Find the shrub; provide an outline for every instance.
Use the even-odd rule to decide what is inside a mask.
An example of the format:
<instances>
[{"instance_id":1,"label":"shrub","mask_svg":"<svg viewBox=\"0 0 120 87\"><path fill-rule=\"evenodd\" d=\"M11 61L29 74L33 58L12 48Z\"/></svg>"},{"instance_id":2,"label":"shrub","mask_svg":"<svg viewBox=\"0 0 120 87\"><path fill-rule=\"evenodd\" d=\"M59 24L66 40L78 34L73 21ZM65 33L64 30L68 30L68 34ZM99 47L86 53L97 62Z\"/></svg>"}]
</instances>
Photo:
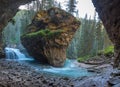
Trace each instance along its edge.
<instances>
[{"instance_id":1,"label":"shrub","mask_svg":"<svg viewBox=\"0 0 120 87\"><path fill-rule=\"evenodd\" d=\"M85 55L87 56L80 57L76 60L79 62L83 62L86 61L90 58L92 57L89 55Z\"/></svg>"},{"instance_id":2,"label":"shrub","mask_svg":"<svg viewBox=\"0 0 120 87\"><path fill-rule=\"evenodd\" d=\"M98 55L102 55L109 56L113 55L114 51L114 46L110 46L104 49L105 50L100 50L98 53Z\"/></svg>"}]
</instances>

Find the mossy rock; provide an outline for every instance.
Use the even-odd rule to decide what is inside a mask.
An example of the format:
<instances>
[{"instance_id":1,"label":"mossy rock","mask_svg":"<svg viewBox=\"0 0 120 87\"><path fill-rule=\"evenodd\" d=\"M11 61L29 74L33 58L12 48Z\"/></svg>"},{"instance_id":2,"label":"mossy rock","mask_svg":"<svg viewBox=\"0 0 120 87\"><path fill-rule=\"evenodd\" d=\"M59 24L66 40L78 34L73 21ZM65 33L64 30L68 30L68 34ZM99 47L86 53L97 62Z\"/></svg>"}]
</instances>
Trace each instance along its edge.
<instances>
[{"instance_id":1,"label":"mossy rock","mask_svg":"<svg viewBox=\"0 0 120 87\"><path fill-rule=\"evenodd\" d=\"M55 37L60 35L63 31L61 30L54 30L54 31L47 29L40 29L39 31L27 34L23 35L22 37L32 38L35 37L39 37L47 39L51 39L55 38Z\"/></svg>"},{"instance_id":2,"label":"mossy rock","mask_svg":"<svg viewBox=\"0 0 120 87\"><path fill-rule=\"evenodd\" d=\"M76 19L73 15L59 8L54 7L47 10L42 10L37 12L31 24L29 25L28 26L26 30L27 31L22 37L21 35L21 40L23 45L27 50L30 55L39 61L44 60L46 61L46 59L48 63L54 66L63 66L66 59L66 50L69 44L73 37L73 36L79 27L80 25L80 21Z\"/></svg>"}]
</instances>

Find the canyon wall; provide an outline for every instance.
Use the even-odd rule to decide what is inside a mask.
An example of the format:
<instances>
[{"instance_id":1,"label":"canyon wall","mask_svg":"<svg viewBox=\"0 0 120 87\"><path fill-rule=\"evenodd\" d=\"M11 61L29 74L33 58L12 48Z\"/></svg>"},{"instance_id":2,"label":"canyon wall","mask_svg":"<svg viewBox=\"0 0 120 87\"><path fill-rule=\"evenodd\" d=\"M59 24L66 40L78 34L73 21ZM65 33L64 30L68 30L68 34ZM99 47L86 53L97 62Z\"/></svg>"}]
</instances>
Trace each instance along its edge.
<instances>
[{"instance_id":1,"label":"canyon wall","mask_svg":"<svg viewBox=\"0 0 120 87\"><path fill-rule=\"evenodd\" d=\"M99 0L92 0L97 12L98 12L99 16L103 23L106 29L110 39L113 43L115 47L115 56L114 67L118 67L119 66L120 58L120 0L103 0L105 1Z\"/></svg>"},{"instance_id":2,"label":"canyon wall","mask_svg":"<svg viewBox=\"0 0 120 87\"><path fill-rule=\"evenodd\" d=\"M21 5L23 5L29 3L31 1L35 1L33 0L0 0L0 58L5 57L3 49L4 47L4 45L2 41L2 31L9 21L10 22L14 22L14 20L12 19L17 12L18 11L18 7Z\"/></svg>"}]
</instances>

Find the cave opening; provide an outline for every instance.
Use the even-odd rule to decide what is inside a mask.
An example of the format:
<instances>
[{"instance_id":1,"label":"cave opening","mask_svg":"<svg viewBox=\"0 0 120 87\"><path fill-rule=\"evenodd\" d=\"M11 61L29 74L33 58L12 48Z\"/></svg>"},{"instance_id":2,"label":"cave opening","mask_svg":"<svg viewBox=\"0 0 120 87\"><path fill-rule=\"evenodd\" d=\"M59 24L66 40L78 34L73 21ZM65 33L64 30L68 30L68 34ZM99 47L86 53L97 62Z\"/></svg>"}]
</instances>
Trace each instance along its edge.
<instances>
[{"instance_id":1,"label":"cave opening","mask_svg":"<svg viewBox=\"0 0 120 87\"><path fill-rule=\"evenodd\" d=\"M35 14L34 11L29 12L29 11L18 11L19 6L28 3L34 0L0 0L0 6L1 10L0 11L0 58L5 58L5 54L4 49L7 46L13 48L6 48L6 52L8 52L8 57L12 59L19 59L19 56L25 57L21 52L25 53L25 50L22 45L20 40L20 36L23 35L23 37L29 44L30 48L29 53L41 54L38 52L42 51L45 55L55 57L55 61L49 60L51 65L57 61L57 65L58 64L64 65L64 67L55 67L47 65L41 65L41 63L35 60L19 61L15 61L11 60L6 62L6 59L0 59L0 86L6 85L11 87L15 86L17 87L20 85L23 87L27 86L28 87L32 86L33 87L39 86L54 87L52 86L59 87L67 86L80 87L90 87L94 86L99 87L105 87L120 86L118 82L120 80L119 76L120 74L119 70L120 56L120 8L119 10L120 4L120 0L104 0L104 2L100 0L92 0L93 3L101 21L94 22L94 19L90 20L87 14L84 19L80 19L81 23L81 27L77 31L69 46L67 51L65 50L67 43L63 43L60 41L67 42L71 40L68 38L73 36L66 37L69 35L63 32L59 26L57 31L53 29L57 26L53 24L44 23L51 28L52 32L48 29L43 29L38 32L39 28L35 28L39 26L32 26L40 19L45 20L39 23L46 22L51 22L46 17L45 11L41 14L34 17ZM97 54L98 49L102 49L108 45L113 45L113 46L101 51L99 55L100 55L101 59L100 60L98 56L94 56L99 59L99 63L95 60L93 56L89 56L87 51L93 55ZM71 24L67 24L70 26L64 28L67 32L67 28L70 28L72 24L75 24L70 32L75 30L79 25L78 18ZM68 14L62 17L57 10L56 15L59 19L66 18L74 20L73 16ZM66 60L65 64L63 64L62 60L58 60L62 57L66 58L66 55L62 55L64 53L67 52L67 57L75 60ZM53 41L58 44L53 45L50 37L55 38L62 33L65 38L58 38ZM106 57L102 54L101 57L101 52L106 53L106 52L113 53L114 48L114 55L107 54ZM59 23L59 20L56 21L60 24L65 25L66 23L70 23L72 21L67 21L62 24L63 20ZM106 42L111 40L110 44L103 44L104 40ZM77 10L73 15L78 16ZM54 5L61 7L60 3L56 4ZM31 19L33 18L35 19L32 25ZM26 29L26 25L29 25L29 30ZM43 5L45 6L39 7L46 9L45 7L47 4ZM42 49L35 49L41 47L38 45L42 45ZM32 9L31 5L28 5L29 9ZM103 29L103 24L106 31L105 33ZM41 0L44 4L46 0ZM99 43L99 38L103 39ZM45 47L44 47L45 44L50 44ZM60 11L60 13L64 13L64 11ZM11 28L4 29L9 26ZM25 42L26 47L29 46ZM20 55L18 56L14 53L18 52L16 53ZM59 57L57 56L61 54L62 56ZM40 15L45 16L42 18ZM49 40L47 43L44 41ZM102 60L107 60L105 65L105 61ZM85 36L82 39L81 36ZM45 37L42 40L41 37ZM79 42L82 42L80 46ZM20 48L18 49L12 49L14 48ZM76 60L79 56L79 58L76 62ZM82 69L81 66L85 66ZM35 9L36 11L40 9ZM94 31L98 29L99 31ZM90 60L86 58L91 58ZM26 33L23 32L27 32L27 36ZM25 54L29 57L29 55ZM114 61L110 62L114 59ZM72 12L71 10L68 11ZM53 0L48 0L51 1ZM17 28L22 28L20 29ZM39 43L42 42L44 43ZM42 56L45 57L47 56ZM117 82L116 80L117 77Z\"/></svg>"},{"instance_id":2,"label":"cave opening","mask_svg":"<svg viewBox=\"0 0 120 87\"><path fill-rule=\"evenodd\" d=\"M120 31L119 26L119 16L120 10L118 9L120 5L119 3L120 3L119 1L108 1L106 0L104 3L100 1L96 2L96 0L93 0L93 3L96 8L97 13L98 11L99 16L103 23L107 31L108 35L110 39L113 43L115 47L115 59L116 57L114 65L116 66L120 65L118 64L120 60L119 61L120 57L119 59L120 52L119 51L120 47L119 43L120 45L119 41L120 37L119 34L120 36L119 31ZM12 23L14 20L12 18L15 14L17 11L17 9L21 3L23 4L29 2L28 0L24 0L26 1L22 1L17 4L13 7L12 4L9 4L9 8L5 7L7 8L4 7L9 3L7 2L11 3L11 1L5 2L1 1L3 2L1 4L5 3L4 4L6 5L1 5L1 9L2 8L3 8L0 13L1 13L0 26L0 30L2 31L3 27L5 27L7 23L7 21L11 20ZM1 56L4 56L2 49L1 51ZM2 38L1 41L1 47L4 47L2 43ZM106 3L110 4L106 6ZM2 37L2 33L0 34ZM112 15L109 15L110 14Z\"/></svg>"}]
</instances>

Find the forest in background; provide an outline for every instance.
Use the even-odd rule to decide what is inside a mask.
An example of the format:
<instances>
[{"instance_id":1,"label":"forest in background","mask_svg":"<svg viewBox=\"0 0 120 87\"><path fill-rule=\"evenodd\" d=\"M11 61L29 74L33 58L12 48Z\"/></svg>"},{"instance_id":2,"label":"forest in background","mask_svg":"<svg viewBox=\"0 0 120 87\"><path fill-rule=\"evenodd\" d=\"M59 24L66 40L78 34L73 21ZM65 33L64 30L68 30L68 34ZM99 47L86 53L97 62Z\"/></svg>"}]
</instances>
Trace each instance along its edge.
<instances>
[{"instance_id":1,"label":"forest in background","mask_svg":"<svg viewBox=\"0 0 120 87\"><path fill-rule=\"evenodd\" d=\"M81 26L80 27L74 36L74 37L69 46L67 50L67 57L70 58L77 58L87 56L96 56L99 51L105 49L107 47L111 46L112 44L108 37L104 27L103 26L103 25L99 19L100 18L96 18L96 14L95 12L94 19L91 19L91 17L88 17L86 13L85 15L85 18L79 18L78 10L76 8L77 1L75 0L68 0L70 1L66 2L66 11L72 14L78 18L81 22ZM5 28L3 32L3 39L6 46L11 47L17 47L21 46L20 37L22 35L26 32L26 28L31 22L36 12L40 10L45 10L55 6L55 7L62 8L63 8L60 3L59 3L54 0L40 0L42 1L37 0L31 4L27 4L26 6L27 10L20 10L13 19L9 23Z\"/></svg>"}]
</instances>

